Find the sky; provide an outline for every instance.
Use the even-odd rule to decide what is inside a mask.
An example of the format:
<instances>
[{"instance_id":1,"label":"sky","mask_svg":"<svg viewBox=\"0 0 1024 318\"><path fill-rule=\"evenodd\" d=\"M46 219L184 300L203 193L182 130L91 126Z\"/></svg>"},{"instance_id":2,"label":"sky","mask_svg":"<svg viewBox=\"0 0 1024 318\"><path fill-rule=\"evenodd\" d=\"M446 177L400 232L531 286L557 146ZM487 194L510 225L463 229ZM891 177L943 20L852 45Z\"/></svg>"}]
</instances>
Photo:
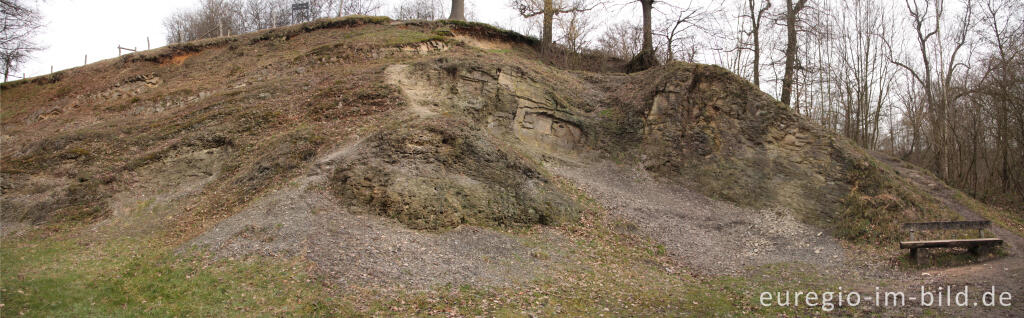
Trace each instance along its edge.
<instances>
[{"instance_id":1,"label":"sky","mask_svg":"<svg viewBox=\"0 0 1024 318\"><path fill-rule=\"evenodd\" d=\"M36 53L21 71L30 77L49 74L52 65L54 71L83 65L86 54L90 62L117 57L119 45L124 47L146 49L148 36L151 48L166 46L165 33L162 24L163 19L178 10L197 7L200 0L25 0L28 4L37 6L44 19L45 27L36 40L47 48ZM527 30L527 25L508 4L508 0L466 0L467 9L476 21L498 25L520 31ZM603 21L613 21L631 18L638 9L631 5L625 6L619 5L608 8ZM401 0L383 0L385 7L379 14L388 16Z\"/></svg>"},{"instance_id":2,"label":"sky","mask_svg":"<svg viewBox=\"0 0 1024 318\"><path fill-rule=\"evenodd\" d=\"M177 10L193 6L198 1L185 0L47 0L35 2L44 20L45 26L36 41L47 48L35 54L23 70L29 77L48 74L52 64L54 71L82 65L87 53L89 63L118 56L117 46L145 49L149 37L153 48L166 45L165 36L162 26L162 18Z\"/></svg>"}]
</instances>

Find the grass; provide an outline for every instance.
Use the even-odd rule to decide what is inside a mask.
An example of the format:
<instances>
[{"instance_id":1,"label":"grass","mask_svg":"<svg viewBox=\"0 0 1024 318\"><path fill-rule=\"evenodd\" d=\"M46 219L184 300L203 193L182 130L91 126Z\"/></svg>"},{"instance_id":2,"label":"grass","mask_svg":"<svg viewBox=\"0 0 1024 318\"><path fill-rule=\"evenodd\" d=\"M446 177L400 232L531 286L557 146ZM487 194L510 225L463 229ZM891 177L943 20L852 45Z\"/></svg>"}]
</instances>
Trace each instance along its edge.
<instances>
[{"instance_id":1,"label":"grass","mask_svg":"<svg viewBox=\"0 0 1024 318\"><path fill-rule=\"evenodd\" d=\"M989 247L985 252L980 255L974 255L964 248L940 248L920 249L918 253L922 253L918 261L914 261L909 257L909 253L905 253L898 260L901 268L922 270L923 269L946 268L964 266L981 263L987 261L1003 257L1009 255L1003 247Z\"/></svg>"},{"instance_id":2,"label":"grass","mask_svg":"<svg viewBox=\"0 0 1024 318\"><path fill-rule=\"evenodd\" d=\"M615 239L604 241L598 239L579 246L593 252L583 252L581 270L569 270L555 278L536 281L525 288L481 288L470 286L447 286L427 292L400 294L390 300L376 304L375 310L397 312L401 315L442 315L449 314L497 316L517 315L590 317L609 316L697 316L712 317L742 315L767 316L808 316L822 313L820 307L796 307L760 306L758 297L761 293L790 290L836 290L838 281L816 273L809 266L800 264L778 264L755 268L750 276L723 276L703 279L694 277L684 272L670 272L647 250L650 246L636 245ZM590 234L603 235L600 230Z\"/></svg>"},{"instance_id":3,"label":"grass","mask_svg":"<svg viewBox=\"0 0 1024 318\"><path fill-rule=\"evenodd\" d=\"M1024 215L991 205L985 204L970 197L959 191L955 191L954 199L959 203L974 211L989 220L1002 227L1015 233L1020 236L1024 237Z\"/></svg>"},{"instance_id":4,"label":"grass","mask_svg":"<svg viewBox=\"0 0 1024 318\"><path fill-rule=\"evenodd\" d=\"M763 316L805 316L820 313L820 308L804 307L763 307L758 304L760 292L784 290L821 290L834 287L837 280L818 274L808 266L800 264L779 264L755 268L750 276L724 276L708 278L697 278L669 263L657 245L642 238L615 233L610 227L616 221L599 213L590 213L578 224L564 226L559 229L570 234L576 267L564 268L551 277L537 279L524 286L511 288L492 288L476 286L442 286L429 291L407 293L377 294L369 292L363 297L382 299L368 304L367 313L374 315L423 316L569 316L573 317L628 316L728 316L741 314Z\"/></svg>"},{"instance_id":5,"label":"grass","mask_svg":"<svg viewBox=\"0 0 1024 318\"><path fill-rule=\"evenodd\" d=\"M847 183L854 185L850 192L843 200L844 208L834 226L837 236L852 242L873 244L884 246L892 246L904 236L899 226L906 222L950 221L959 219L959 215L945 207L909 182L899 179L896 174L883 168L880 164L868 155L863 154L864 161L850 157L848 164ZM935 238L927 235L938 235L942 233L924 233L923 239Z\"/></svg>"},{"instance_id":6,"label":"grass","mask_svg":"<svg viewBox=\"0 0 1024 318\"><path fill-rule=\"evenodd\" d=\"M323 306L331 301L328 294L302 270L300 262L280 259L274 260L257 257L244 260L217 260L198 252L178 252L154 239L140 240L115 241L93 245L84 245L72 240L53 240L13 243L6 243L0 251L4 264L0 272L4 278L0 285L3 305L0 309L1 316L61 317L210 316L227 317L258 316L345 314L347 309L340 306Z\"/></svg>"},{"instance_id":7,"label":"grass","mask_svg":"<svg viewBox=\"0 0 1024 318\"><path fill-rule=\"evenodd\" d=\"M668 260L663 247L643 237L619 233L613 229L629 225L602 212L593 200L576 190L577 199L590 208L579 222L553 228L568 239L568 263L557 265L551 275L538 277L524 285L505 287L446 285L423 291L408 291L360 286L334 286L308 272L310 265L301 259L251 257L243 259L217 258L199 250L178 250L175 244L159 238L123 239L91 244L79 239L42 237L30 233L23 238L6 241L0 252L4 265L0 270L1 315L38 317L205 316L230 317L253 316L512 316L532 315L547 316L728 316L742 314L762 316L808 316L822 313L818 307L761 307L757 299L762 291L834 289L839 280L823 275L804 264L779 264L755 268L746 276L695 277ZM537 228L509 230L535 247L544 247L550 238ZM559 257L543 253L532 257Z\"/></svg>"},{"instance_id":8,"label":"grass","mask_svg":"<svg viewBox=\"0 0 1024 318\"><path fill-rule=\"evenodd\" d=\"M582 266L560 272L557 276L539 279L521 287L441 286L427 291L409 292L327 286L306 272L306 264L299 260L253 257L246 259L218 259L198 251L177 252L157 239L121 240L91 245L72 240L33 240L6 244L0 251L4 263L0 288L3 298L0 313L5 316L25 315L31 317L71 316L78 317L186 316L240 317L245 316L336 316L340 315L433 316L461 315L512 316L531 314L546 316L696 315L715 316L743 313L771 316L783 314L813 314L816 308L759 307L756 296L763 290L825 286L826 279L798 266L773 266L758 270L757 278L723 277L701 280L683 273L664 270L663 256L650 252L658 248L611 232L603 224L599 216L593 215L587 226L576 225L562 228L573 233ZM773 274L787 279L770 280Z\"/></svg>"},{"instance_id":9,"label":"grass","mask_svg":"<svg viewBox=\"0 0 1024 318\"><path fill-rule=\"evenodd\" d=\"M508 42L518 43L522 43L530 45L535 45L539 44L539 39L529 36L520 34L516 32L499 28L485 23L460 21L456 20L446 20L437 22L450 28L456 32L467 33L476 36L500 40Z\"/></svg>"}]
</instances>

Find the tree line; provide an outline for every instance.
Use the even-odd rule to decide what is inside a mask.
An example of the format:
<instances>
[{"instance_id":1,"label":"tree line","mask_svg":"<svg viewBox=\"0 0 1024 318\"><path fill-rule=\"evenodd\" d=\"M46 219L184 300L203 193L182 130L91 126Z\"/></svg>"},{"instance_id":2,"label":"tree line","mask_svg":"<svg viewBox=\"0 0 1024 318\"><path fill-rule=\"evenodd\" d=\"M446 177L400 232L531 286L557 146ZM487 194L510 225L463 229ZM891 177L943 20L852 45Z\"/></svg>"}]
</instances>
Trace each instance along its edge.
<instances>
[{"instance_id":1,"label":"tree line","mask_svg":"<svg viewBox=\"0 0 1024 318\"><path fill-rule=\"evenodd\" d=\"M369 15L381 13L385 5L379 0L304 0L305 7L295 7L299 3L292 0L203 0L198 7L177 12L164 19L163 24L166 31L168 43L177 43L222 36L244 33L309 21L320 18L350 15ZM465 20L464 0L413 0L400 3L390 15L397 19L408 20L414 19L431 20L447 18L461 20Z\"/></svg>"},{"instance_id":2,"label":"tree line","mask_svg":"<svg viewBox=\"0 0 1024 318\"><path fill-rule=\"evenodd\" d=\"M1024 3L1020 0L859 0L837 1L811 0L726 0L715 5L656 1L658 15L651 26L626 22L606 27L595 46L598 50L624 58L637 56L651 35L659 62L677 60L717 64L747 78L757 87L773 95L800 114L870 150L884 152L930 170L941 179L979 199L1024 211Z\"/></svg>"},{"instance_id":3,"label":"tree line","mask_svg":"<svg viewBox=\"0 0 1024 318\"><path fill-rule=\"evenodd\" d=\"M1024 211L1024 3L1020 0L859 0L837 1L811 0L729 0L714 2L651 1L511 0L511 4L524 18L547 12L541 23L543 44L554 41L576 52L597 51L642 65L634 71L654 64L680 61L718 64L750 80L753 85L771 94L798 113L872 151L883 152L931 170L941 179L979 199ZM600 34L595 34L602 11L624 7L636 3L642 12L639 21L625 21L604 27ZM561 36L549 35L552 25Z\"/></svg>"},{"instance_id":4,"label":"tree line","mask_svg":"<svg viewBox=\"0 0 1024 318\"><path fill-rule=\"evenodd\" d=\"M778 93L780 100L802 115L868 149L884 152L929 169L946 182L978 198L1019 209L1024 207L1024 37L1024 6L1020 0L906 0L899 2L875 0L809 1L801 6L788 0L773 14L773 2L766 0L745 0L737 15L745 19L731 34L737 45L717 52L718 62L758 84L766 70L775 85L762 89Z\"/></svg>"},{"instance_id":5,"label":"tree line","mask_svg":"<svg viewBox=\"0 0 1024 318\"><path fill-rule=\"evenodd\" d=\"M203 0L198 7L173 13L163 21L168 43L177 43L215 37L233 35L298 23L320 18L353 14L367 14L374 13L382 7L381 1L372 0L310 0L305 2L309 6L304 10L293 10L294 1L288 0Z\"/></svg>"}]
</instances>

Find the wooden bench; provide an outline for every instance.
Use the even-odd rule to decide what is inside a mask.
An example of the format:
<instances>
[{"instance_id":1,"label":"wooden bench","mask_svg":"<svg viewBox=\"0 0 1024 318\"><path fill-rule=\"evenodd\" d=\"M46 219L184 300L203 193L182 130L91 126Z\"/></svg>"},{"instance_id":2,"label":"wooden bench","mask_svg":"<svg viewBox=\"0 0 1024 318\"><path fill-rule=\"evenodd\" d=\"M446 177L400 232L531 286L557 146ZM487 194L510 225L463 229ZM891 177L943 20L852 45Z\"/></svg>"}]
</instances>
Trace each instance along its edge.
<instances>
[{"instance_id":1,"label":"wooden bench","mask_svg":"<svg viewBox=\"0 0 1024 318\"><path fill-rule=\"evenodd\" d=\"M1003 240L999 238L984 238L984 230L991 227L991 223L988 219L981 221L963 221L941 222L906 223L902 225L902 230L910 232L910 237L908 241L900 241L900 249L910 249L910 257L916 261L918 260L918 249L925 248L952 247L964 247L969 249L973 253L977 255L981 247L993 246L1002 244ZM968 239L917 240L916 239L916 232L925 231L934 231L937 230L978 230L978 238Z\"/></svg>"}]
</instances>

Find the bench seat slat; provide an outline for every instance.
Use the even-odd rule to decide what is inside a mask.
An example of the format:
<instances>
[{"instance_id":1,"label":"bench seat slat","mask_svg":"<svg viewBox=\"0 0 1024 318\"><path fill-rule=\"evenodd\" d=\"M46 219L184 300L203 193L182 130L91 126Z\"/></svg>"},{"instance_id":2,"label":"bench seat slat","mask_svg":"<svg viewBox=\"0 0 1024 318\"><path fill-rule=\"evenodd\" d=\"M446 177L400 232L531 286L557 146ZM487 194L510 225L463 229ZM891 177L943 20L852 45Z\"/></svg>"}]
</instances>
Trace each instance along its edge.
<instances>
[{"instance_id":1,"label":"bench seat slat","mask_svg":"<svg viewBox=\"0 0 1024 318\"><path fill-rule=\"evenodd\" d=\"M991 225L991 221L987 220L980 220L976 221L959 221L937 222L906 223L901 226L905 230L927 231L930 230L946 230L969 229L988 229Z\"/></svg>"},{"instance_id":2,"label":"bench seat slat","mask_svg":"<svg viewBox=\"0 0 1024 318\"><path fill-rule=\"evenodd\" d=\"M900 249L917 248L944 247L968 247L982 245L998 245L1003 243L1003 240L998 238L981 238L977 239L967 239L945 240L912 241L906 241L900 242Z\"/></svg>"}]
</instances>

